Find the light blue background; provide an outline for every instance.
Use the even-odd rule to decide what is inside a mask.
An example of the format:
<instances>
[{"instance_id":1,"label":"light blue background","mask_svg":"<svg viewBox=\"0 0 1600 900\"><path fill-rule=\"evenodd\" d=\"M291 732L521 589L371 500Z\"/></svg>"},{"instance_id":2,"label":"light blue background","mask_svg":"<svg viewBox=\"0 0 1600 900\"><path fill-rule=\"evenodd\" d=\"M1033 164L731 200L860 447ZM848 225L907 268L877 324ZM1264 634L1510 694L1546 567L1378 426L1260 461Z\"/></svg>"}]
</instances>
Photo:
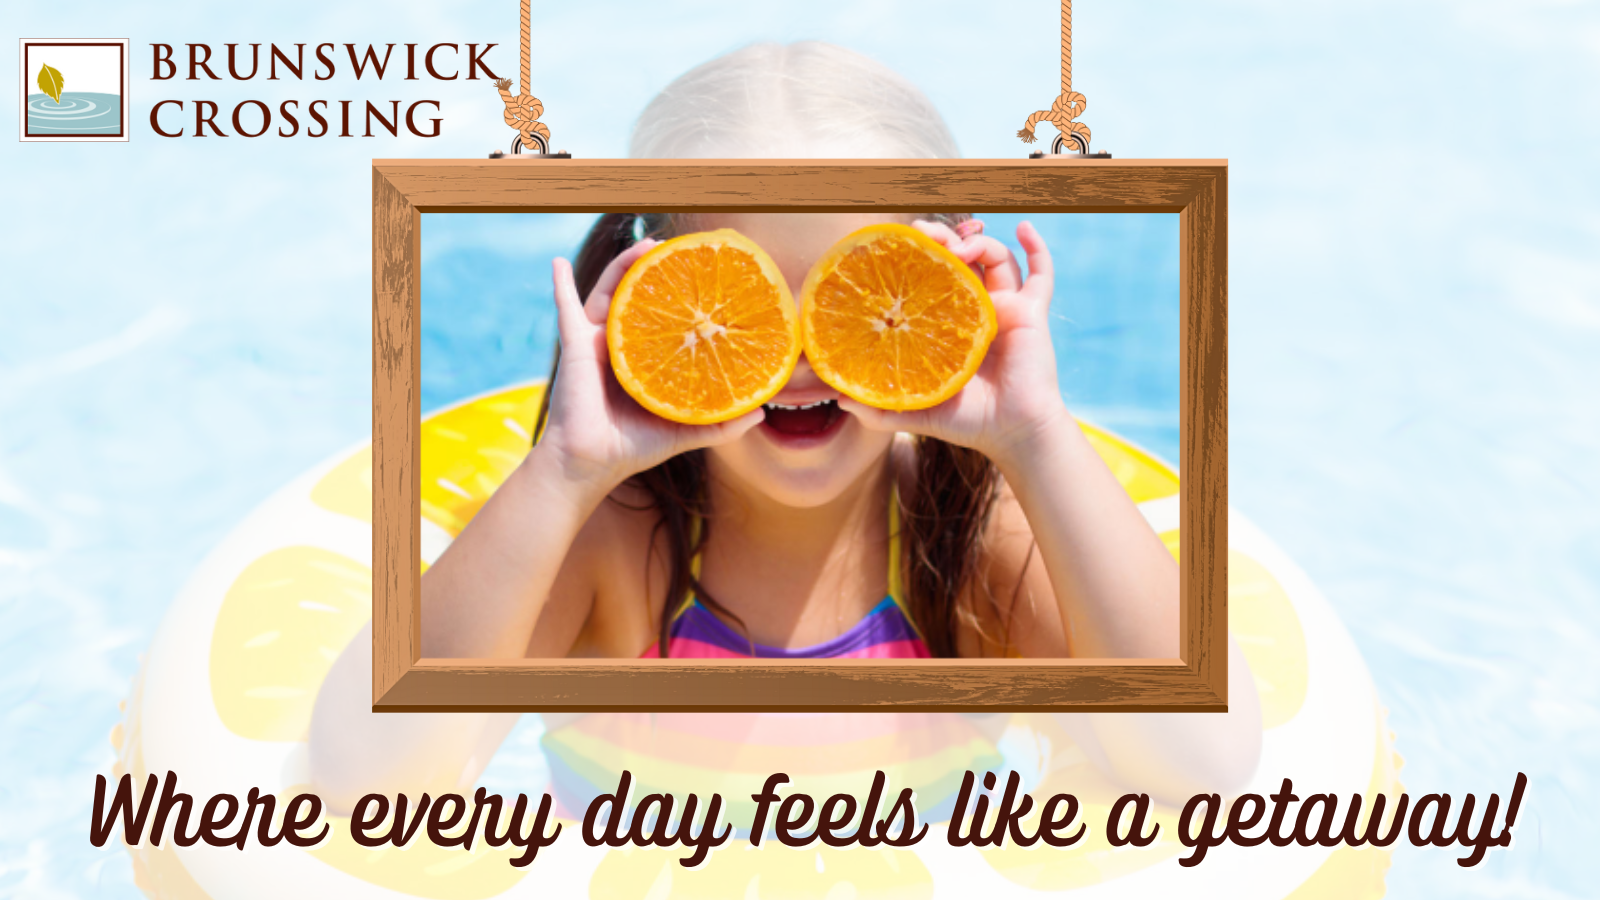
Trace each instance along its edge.
<instances>
[{"instance_id":1,"label":"light blue background","mask_svg":"<svg viewBox=\"0 0 1600 900\"><path fill-rule=\"evenodd\" d=\"M1519 769L1533 780L1514 849L1462 870L1448 851L1399 848L1389 878L1391 897L1592 897L1600 757L1600 400L1600 177L1600 11L1593 2L1223 2L1204 4L1078 0L1074 87L1087 95L1096 147L1124 157L1228 157L1231 167L1231 499L1303 564L1346 620L1372 669L1414 791L1505 791ZM112 761L107 732L165 606L206 551L277 485L335 451L364 439L369 423L369 160L374 157L479 156L508 142L495 93L486 82L149 82L149 42L502 42L489 58L501 75L514 75L514 3L314 2L140 6L92 1L7 8L4 72L17 72L15 37L72 34L128 36L134 46L130 144L0 144L0 700L0 895L136 897L125 852L85 841L93 775ZM587 158L622 156L632 118L667 80L694 64L755 39L827 38L880 58L928 91L969 157L1021 157L1015 129L1057 95L1056 4L1047 2L681 2L535 5L536 36L550 45L533 72L557 146ZM160 139L147 129L155 100L334 99L441 99L446 127L440 139ZM19 92L8 74L2 114L16 123Z\"/></svg>"}]
</instances>

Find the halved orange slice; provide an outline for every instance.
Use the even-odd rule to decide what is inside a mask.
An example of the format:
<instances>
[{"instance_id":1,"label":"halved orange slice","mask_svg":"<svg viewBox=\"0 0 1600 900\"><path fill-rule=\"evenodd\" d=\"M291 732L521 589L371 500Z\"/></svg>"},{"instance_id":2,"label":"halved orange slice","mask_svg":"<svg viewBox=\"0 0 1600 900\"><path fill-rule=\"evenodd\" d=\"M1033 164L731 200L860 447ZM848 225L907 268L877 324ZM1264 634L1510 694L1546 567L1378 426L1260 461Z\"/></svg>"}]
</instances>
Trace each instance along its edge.
<instances>
[{"instance_id":1,"label":"halved orange slice","mask_svg":"<svg viewBox=\"0 0 1600 900\"><path fill-rule=\"evenodd\" d=\"M676 237L654 248L634 263L615 290L607 321L607 339L613 370L624 389L649 411L677 422L705 424L730 420L758 408L785 386L801 353L801 329L793 298L776 263L753 242L729 228Z\"/></svg>"},{"instance_id":2,"label":"halved orange slice","mask_svg":"<svg viewBox=\"0 0 1600 900\"><path fill-rule=\"evenodd\" d=\"M977 275L948 249L912 226L880 223L857 230L833 246L813 267L802 288L801 303L805 351L809 363L823 381L848 396L873 407L901 411L928 408L953 397L976 372L998 329L993 304Z\"/></svg>"}]
</instances>

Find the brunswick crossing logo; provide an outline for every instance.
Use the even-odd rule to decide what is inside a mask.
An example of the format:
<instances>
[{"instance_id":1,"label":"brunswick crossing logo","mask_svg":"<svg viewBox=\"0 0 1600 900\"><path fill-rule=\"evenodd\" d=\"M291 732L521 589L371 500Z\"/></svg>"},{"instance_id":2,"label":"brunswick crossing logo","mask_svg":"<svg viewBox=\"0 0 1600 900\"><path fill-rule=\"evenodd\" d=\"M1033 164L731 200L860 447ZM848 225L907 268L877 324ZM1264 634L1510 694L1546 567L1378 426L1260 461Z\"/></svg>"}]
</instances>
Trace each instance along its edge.
<instances>
[{"instance_id":1,"label":"brunswick crossing logo","mask_svg":"<svg viewBox=\"0 0 1600 900\"><path fill-rule=\"evenodd\" d=\"M21 97L19 130L21 141L129 141L129 40L106 39L21 39L19 52Z\"/></svg>"}]
</instances>

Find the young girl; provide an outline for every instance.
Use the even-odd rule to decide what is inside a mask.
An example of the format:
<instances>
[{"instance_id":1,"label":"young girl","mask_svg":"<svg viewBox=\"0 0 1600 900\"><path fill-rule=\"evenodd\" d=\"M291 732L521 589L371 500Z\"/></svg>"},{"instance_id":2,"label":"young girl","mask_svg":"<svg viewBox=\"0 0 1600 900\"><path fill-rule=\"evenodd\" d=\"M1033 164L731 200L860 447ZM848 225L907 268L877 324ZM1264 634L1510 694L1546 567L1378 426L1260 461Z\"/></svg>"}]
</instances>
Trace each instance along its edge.
<instances>
[{"instance_id":1,"label":"young girl","mask_svg":"<svg viewBox=\"0 0 1600 900\"><path fill-rule=\"evenodd\" d=\"M599 656L993 656L1176 657L1179 571L1173 559L1085 438L1060 398L1047 318L1053 288L1049 252L1027 223L1017 233L1029 257L1026 281L1005 245L968 224L915 223L980 272L996 308L1000 330L979 372L957 397L925 412L892 415L845 398L817 378L803 358L785 388L761 410L716 426L686 426L648 414L620 389L610 371L604 331L611 290L654 240L634 241L631 219L605 217L585 242L582 289L564 260L554 264L561 347L541 441L423 578L423 654L430 657ZM698 214L664 223L673 231L734 228L770 252L796 296L812 263L849 232L895 214Z\"/></svg>"},{"instance_id":2,"label":"young girl","mask_svg":"<svg viewBox=\"0 0 1600 900\"><path fill-rule=\"evenodd\" d=\"M740 231L771 254L796 297L811 265L838 239L869 223L910 219L895 213L717 214L666 217L602 216L571 265L557 259L553 270L561 346L537 445L423 578L422 656L448 658L701 656L1174 658L1178 653L1178 566L1084 437L1060 396L1047 319L1054 287L1050 253L1031 225L1018 228L1028 275L1002 244L962 217L921 218L914 224L979 272L995 304L1000 329L979 372L957 397L930 410L890 414L846 399L818 379L803 358L785 388L764 409L716 426L688 426L656 418L625 395L610 371L603 327L612 292L629 266L661 237L725 227ZM696 69L673 83L641 116L631 148L635 157L955 157L955 146L926 97L882 66L828 44L750 47ZM369 790L471 784L515 717L365 714L370 637L363 633L337 663L318 701L312 736L312 776L335 810ZM1224 789L1250 774L1260 742L1254 690L1240 654L1231 656L1232 715L1072 718L1075 737L1101 765L1153 793Z\"/></svg>"}]
</instances>

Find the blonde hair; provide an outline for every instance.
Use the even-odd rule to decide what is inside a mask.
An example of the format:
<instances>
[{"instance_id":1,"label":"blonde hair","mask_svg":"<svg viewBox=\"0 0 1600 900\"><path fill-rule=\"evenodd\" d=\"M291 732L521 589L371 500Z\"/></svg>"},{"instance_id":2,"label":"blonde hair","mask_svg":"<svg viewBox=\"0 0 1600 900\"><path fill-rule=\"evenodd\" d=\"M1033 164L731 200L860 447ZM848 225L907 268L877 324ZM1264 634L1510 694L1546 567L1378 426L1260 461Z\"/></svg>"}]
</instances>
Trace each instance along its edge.
<instances>
[{"instance_id":1,"label":"blonde hair","mask_svg":"<svg viewBox=\"0 0 1600 900\"><path fill-rule=\"evenodd\" d=\"M631 158L957 158L961 154L945 122L926 95L889 67L854 51L825 42L807 41L790 44L764 43L744 47L691 69L663 89L638 117L628 149Z\"/></svg>"}]
</instances>

